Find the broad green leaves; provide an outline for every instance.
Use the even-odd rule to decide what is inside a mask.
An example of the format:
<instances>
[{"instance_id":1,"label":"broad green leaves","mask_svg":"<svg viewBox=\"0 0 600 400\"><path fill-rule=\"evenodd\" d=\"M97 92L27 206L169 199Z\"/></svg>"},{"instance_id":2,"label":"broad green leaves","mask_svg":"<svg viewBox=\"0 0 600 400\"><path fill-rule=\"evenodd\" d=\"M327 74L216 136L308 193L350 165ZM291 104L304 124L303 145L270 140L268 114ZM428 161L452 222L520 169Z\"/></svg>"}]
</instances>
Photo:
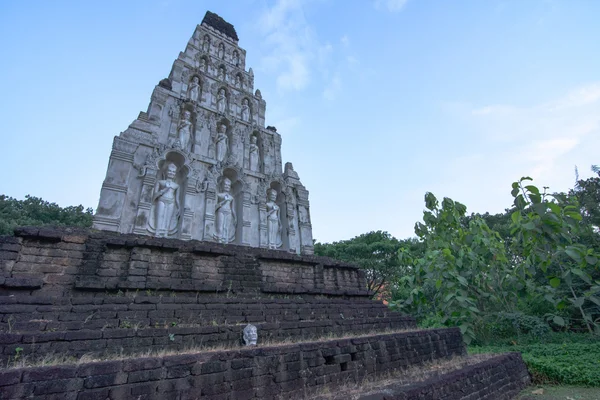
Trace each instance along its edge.
<instances>
[{"instance_id":1,"label":"broad green leaves","mask_svg":"<svg viewBox=\"0 0 600 400\"><path fill-rule=\"evenodd\" d=\"M477 329L485 324L485 317L498 312L529 312L520 307L531 302L542 304L537 315L544 316L552 326L567 329L575 324L590 331L599 330L600 316L600 256L597 251L600 247L600 236L592 231L580 211L576 195L550 194L534 185L531 178L526 177L512 184L513 208L502 215L466 215L466 206L447 197L440 201L431 193L426 193L423 221L415 223L415 232L426 250L418 255L403 247L398 253L398 260L411 275L398 280L397 284L403 296L391 305L417 316L434 316L445 324L459 326L467 342L474 338ZM588 193L598 193L596 209L600 210L600 178L597 191ZM589 214L592 206L592 197L588 197L588 207L584 211Z\"/></svg>"},{"instance_id":2,"label":"broad green leaves","mask_svg":"<svg viewBox=\"0 0 600 400\"><path fill-rule=\"evenodd\" d=\"M594 250L580 243L579 236L582 228L580 223L583 219L576 198L560 194L548 195L544 190L542 194L536 186L523 184L531 178L523 178L519 181L512 184L512 193L516 209L511 216L512 226L511 232L515 237L515 244L520 250L524 262L516 266L529 277L534 277L540 272L546 275L549 285L536 287L538 291L545 292L544 297L550 299L558 310L563 310L566 304L570 304L578 310L582 320L591 333L599 327L593 316L600 312L594 305L595 296L583 293L592 283L591 271L597 272L598 257ZM553 322L561 327L567 324L561 316L553 316Z\"/></svg>"},{"instance_id":3,"label":"broad green leaves","mask_svg":"<svg viewBox=\"0 0 600 400\"><path fill-rule=\"evenodd\" d=\"M405 285L410 285L409 297L396 302L393 306L411 312L432 301L434 306L441 314L443 323L459 326L464 335L465 340L469 342L475 337L474 322L479 319L482 312L496 304L512 303L509 285L514 279L509 272L504 246L498 234L490 229L482 218L473 218L465 225L466 206L447 198L440 203L432 193L426 193L425 198L426 209L423 220L415 225L415 231L427 249L422 257L411 257L408 249L403 249L398 253L402 262L412 266L414 279L401 281ZM433 294L429 293L427 287L435 288Z\"/></svg>"}]
</instances>

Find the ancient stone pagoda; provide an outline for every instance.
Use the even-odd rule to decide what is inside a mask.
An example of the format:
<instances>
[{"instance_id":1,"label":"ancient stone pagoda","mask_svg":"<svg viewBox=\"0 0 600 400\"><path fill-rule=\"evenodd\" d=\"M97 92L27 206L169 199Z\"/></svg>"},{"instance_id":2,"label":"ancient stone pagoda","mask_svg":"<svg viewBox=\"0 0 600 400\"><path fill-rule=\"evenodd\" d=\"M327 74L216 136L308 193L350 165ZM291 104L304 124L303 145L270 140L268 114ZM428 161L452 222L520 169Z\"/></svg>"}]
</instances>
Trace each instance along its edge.
<instances>
[{"instance_id":1,"label":"ancient stone pagoda","mask_svg":"<svg viewBox=\"0 0 600 400\"><path fill-rule=\"evenodd\" d=\"M115 140L94 226L102 230L65 227L19 227L12 236L0 236L0 400L34 399L239 400L279 399L342 400L433 400L444 399L487 400L512 399L531 380L520 354L468 355L459 327L419 330L413 317L391 311L368 290L365 270L333 259L312 255L308 195L290 164L281 171L280 137L274 128L264 128L265 103L257 90L253 96L252 73L244 69L245 52L238 47L234 27L209 12L173 66L170 76L155 88L148 110Z\"/></svg>"},{"instance_id":2,"label":"ancient stone pagoda","mask_svg":"<svg viewBox=\"0 0 600 400\"><path fill-rule=\"evenodd\" d=\"M288 251L298 254L313 254L313 248L308 193L289 162L282 171L281 138L275 127L265 126L266 103L258 89L254 89L253 69L246 70L246 51L238 46L238 36L233 26L214 13L207 12L202 22L196 29L185 49L174 62L168 78L161 81L154 89L147 112L141 112L138 117L124 132L115 137L94 223L95 229L181 239L193 239Z\"/></svg>"}]
</instances>

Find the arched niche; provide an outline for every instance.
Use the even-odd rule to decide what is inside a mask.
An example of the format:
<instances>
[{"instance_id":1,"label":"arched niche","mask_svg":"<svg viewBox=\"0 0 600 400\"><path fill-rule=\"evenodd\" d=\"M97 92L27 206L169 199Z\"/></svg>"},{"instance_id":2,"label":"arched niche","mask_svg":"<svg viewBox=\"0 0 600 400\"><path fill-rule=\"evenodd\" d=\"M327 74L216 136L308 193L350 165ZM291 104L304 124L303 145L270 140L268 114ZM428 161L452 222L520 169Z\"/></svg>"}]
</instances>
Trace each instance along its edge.
<instances>
[{"instance_id":1,"label":"arched niche","mask_svg":"<svg viewBox=\"0 0 600 400\"><path fill-rule=\"evenodd\" d=\"M163 237L179 237L181 229L185 207L185 195L187 188L187 178L190 171L186 156L182 153L178 151L168 151L161 158L157 160L157 166L155 184L152 194L152 199L147 229L151 234ZM157 220L166 212L163 201L162 207L159 205L161 196L160 192L165 187L160 183L168 180L168 172L173 164L177 170L173 180L177 185L175 204L173 211L167 211L171 214L162 230Z\"/></svg>"},{"instance_id":2,"label":"arched niche","mask_svg":"<svg viewBox=\"0 0 600 400\"><path fill-rule=\"evenodd\" d=\"M205 55L201 55L198 60L198 70L202 72L203 73L207 73L210 64L210 60L209 57Z\"/></svg>"},{"instance_id":3,"label":"arched niche","mask_svg":"<svg viewBox=\"0 0 600 400\"><path fill-rule=\"evenodd\" d=\"M244 79L242 74L238 72L235 76L235 86L240 89L243 89L244 87Z\"/></svg>"},{"instance_id":4,"label":"arched niche","mask_svg":"<svg viewBox=\"0 0 600 400\"><path fill-rule=\"evenodd\" d=\"M215 138L215 159L222 162L226 162L232 153L233 149L232 147L233 143L233 123L228 119L223 117L218 120L216 125L217 131L217 135ZM220 132L223 126L225 127L225 135L227 138L227 144L223 158L224 159L219 160L218 157L219 151Z\"/></svg>"},{"instance_id":5,"label":"arched niche","mask_svg":"<svg viewBox=\"0 0 600 400\"><path fill-rule=\"evenodd\" d=\"M224 64L220 64L217 69L217 79L222 80L220 81L226 82L227 80L227 69L225 65Z\"/></svg>"},{"instance_id":6,"label":"arched niche","mask_svg":"<svg viewBox=\"0 0 600 400\"><path fill-rule=\"evenodd\" d=\"M258 130L252 130L248 138L248 154L247 167L250 171L262 173L263 171L263 162L264 158L263 149L263 139ZM258 148L258 164L256 169L253 169L251 163L251 145L253 141L253 138L256 138L256 144Z\"/></svg>"},{"instance_id":7,"label":"arched niche","mask_svg":"<svg viewBox=\"0 0 600 400\"><path fill-rule=\"evenodd\" d=\"M250 124L253 122L253 118L254 112L252 103L250 99L250 98L245 96L244 98L243 96L239 106L240 108L240 112L239 117L242 121ZM245 111L245 106L247 106L247 111ZM247 112L247 116L244 115L245 112Z\"/></svg>"},{"instance_id":8,"label":"arched niche","mask_svg":"<svg viewBox=\"0 0 600 400\"><path fill-rule=\"evenodd\" d=\"M222 85L217 87L216 96L216 103L215 105L218 113L227 113L229 109L230 105L231 93L229 89L224 85ZM223 93L224 95L224 104L221 109L220 102L220 94Z\"/></svg>"},{"instance_id":9,"label":"arched niche","mask_svg":"<svg viewBox=\"0 0 600 400\"><path fill-rule=\"evenodd\" d=\"M175 149L170 149L157 161L157 165L159 173L163 172L168 164L171 163L175 164L177 168L177 182L184 187L183 188L184 190L187 185L187 178L191 169L190 165L190 161L185 154L179 150Z\"/></svg>"},{"instance_id":10,"label":"arched niche","mask_svg":"<svg viewBox=\"0 0 600 400\"><path fill-rule=\"evenodd\" d=\"M217 54L218 58L224 60L225 58L225 44L222 42L220 42L217 47Z\"/></svg>"},{"instance_id":11,"label":"arched niche","mask_svg":"<svg viewBox=\"0 0 600 400\"><path fill-rule=\"evenodd\" d=\"M211 40L209 35L204 35L202 42L202 50L207 53L210 52L210 48Z\"/></svg>"},{"instance_id":12,"label":"arched niche","mask_svg":"<svg viewBox=\"0 0 600 400\"><path fill-rule=\"evenodd\" d=\"M269 191L274 190L278 193L275 202L279 208L281 229L281 238L282 244L279 249L286 250L286 251L290 249L290 245L288 236L288 232L289 224L287 212L287 201L286 196L284 190L284 185L280 180L276 180L271 182L268 189L266 194L267 202L269 202ZM267 235L269 235L268 228L267 229Z\"/></svg>"},{"instance_id":13,"label":"arched niche","mask_svg":"<svg viewBox=\"0 0 600 400\"><path fill-rule=\"evenodd\" d=\"M225 179L229 179L231 185L230 194L234 199L235 223L235 239L230 243L238 244L242 244L243 234L243 226L244 216L243 199L244 183L241 178L242 174L234 167L225 167L217 182L218 193L222 191ZM217 211L215 208L215 218L217 218Z\"/></svg>"},{"instance_id":14,"label":"arched niche","mask_svg":"<svg viewBox=\"0 0 600 400\"><path fill-rule=\"evenodd\" d=\"M187 100L183 102L180 108L180 113L179 118L176 123L177 124L176 137L176 141L179 140L179 133L180 125L181 121L185 118L185 113L188 112L190 113L190 119L191 125L189 142L187 147L185 151L193 152L196 136L197 117L194 104L191 101Z\"/></svg>"},{"instance_id":15,"label":"arched niche","mask_svg":"<svg viewBox=\"0 0 600 400\"><path fill-rule=\"evenodd\" d=\"M186 98L187 98L193 101L201 102L204 85L203 77L198 74L194 73L195 74L191 74L187 83L186 94ZM196 96L192 92L194 83L195 80L198 86Z\"/></svg>"}]
</instances>

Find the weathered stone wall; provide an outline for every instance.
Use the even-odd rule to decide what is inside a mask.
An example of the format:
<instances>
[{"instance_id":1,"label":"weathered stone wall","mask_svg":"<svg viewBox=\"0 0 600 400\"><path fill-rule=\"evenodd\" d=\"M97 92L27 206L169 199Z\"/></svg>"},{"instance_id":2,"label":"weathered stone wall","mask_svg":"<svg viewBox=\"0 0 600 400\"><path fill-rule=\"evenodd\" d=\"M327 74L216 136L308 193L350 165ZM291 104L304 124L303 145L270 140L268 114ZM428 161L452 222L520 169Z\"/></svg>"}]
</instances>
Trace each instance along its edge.
<instances>
[{"instance_id":1,"label":"weathered stone wall","mask_svg":"<svg viewBox=\"0 0 600 400\"><path fill-rule=\"evenodd\" d=\"M192 347L231 345L239 345L243 328L248 322L256 325L260 332L260 341L303 340L331 334L358 334L377 331L417 328L414 319L388 310L382 303L364 300L320 299L258 299L187 297L165 297L140 295L133 298L124 296L58 298L31 296L0 296L0 337L0 361L4 362L16 354L16 348L21 348L21 354L31 360L51 354L68 354L76 358L87 353L98 355L120 353L129 354L148 351L181 350Z\"/></svg>"},{"instance_id":2,"label":"weathered stone wall","mask_svg":"<svg viewBox=\"0 0 600 400\"><path fill-rule=\"evenodd\" d=\"M508 400L516 398L519 392L529 384L530 377L526 367L519 353L510 353L496 356L486 361L473 365L465 367L459 370L410 385L396 387L390 386L385 388L385 392L379 393L372 393L370 399L395 400L429 400L452 399L487 400Z\"/></svg>"},{"instance_id":3,"label":"weathered stone wall","mask_svg":"<svg viewBox=\"0 0 600 400\"><path fill-rule=\"evenodd\" d=\"M150 238L146 236L127 235L68 228L21 228L16 231L16 237L0 237L0 295L31 293L46 296L73 296L90 295L90 291L170 291L189 295L208 294L267 296L274 294L316 296L369 297L363 270L325 257L294 255L286 252L205 242Z\"/></svg>"},{"instance_id":4,"label":"weathered stone wall","mask_svg":"<svg viewBox=\"0 0 600 400\"><path fill-rule=\"evenodd\" d=\"M36 395L38 399L72 398L83 399L125 399L129 398L152 399L203 399L302 398L325 386L330 387L360 381L364 378L432 360L441 359L464 354L465 350L459 329L444 329L371 336L338 340L232 351L219 351L150 358L129 359L85 364L26 368L0 371L0 399L18 399Z\"/></svg>"},{"instance_id":5,"label":"weathered stone wall","mask_svg":"<svg viewBox=\"0 0 600 400\"><path fill-rule=\"evenodd\" d=\"M44 331L117 328L126 325L134 325L140 328L189 324L202 325L315 321L355 320L365 318L401 317L408 322L415 319L390 311L383 303L367 300L319 299L245 299L241 298L169 297L139 295L135 297L121 296L89 297L76 297L0 296L0 331Z\"/></svg>"},{"instance_id":6,"label":"weathered stone wall","mask_svg":"<svg viewBox=\"0 0 600 400\"><path fill-rule=\"evenodd\" d=\"M95 329L86 329L67 331L0 333L0 362L9 365L17 353L32 363L54 355L68 356L78 358L84 355L90 355L96 357L108 357L116 355L158 353L165 350L174 351L183 351L191 349L202 351L211 348L225 346L240 346L244 325L224 325L180 327L176 325L162 325L156 328L139 329L136 325L125 325L121 328ZM292 340L296 342L325 337L334 333L338 335L358 335L395 329L414 328L414 321L399 315L385 318L360 318L352 320L285 322L287 323L254 323L260 333L260 343L288 341Z\"/></svg>"}]
</instances>

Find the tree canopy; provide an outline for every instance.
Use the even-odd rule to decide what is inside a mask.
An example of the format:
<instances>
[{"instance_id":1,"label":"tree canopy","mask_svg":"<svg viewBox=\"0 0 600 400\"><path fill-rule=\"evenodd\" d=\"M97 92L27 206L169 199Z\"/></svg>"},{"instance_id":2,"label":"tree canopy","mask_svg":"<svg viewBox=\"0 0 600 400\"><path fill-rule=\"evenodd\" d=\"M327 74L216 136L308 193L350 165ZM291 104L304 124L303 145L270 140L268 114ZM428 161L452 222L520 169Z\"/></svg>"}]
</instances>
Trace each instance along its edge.
<instances>
[{"instance_id":1,"label":"tree canopy","mask_svg":"<svg viewBox=\"0 0 600 400\"><path fill-rule=\"evenodd\" d=\"M0 235L12 235L15 227L28 225L35 226L42 226L46 225L63 226L91 227L93 212L92 208L85 209L82 205L77 206L61 207L55 203L51 203L40 198L27 195L24 200L20 200L4 195L0 195Z\"/></svg>"},{"instance_id":2,"label":"tree canopy","mask_svg":"<svg viewBox=\"0 0 600 400\"><path fill-rule=\"evenodd\" d=\"M403 272L397 254L402 245L411 247L415 252L419 252L419 244L414 238L401 241L384 231L372 231L347 240L330 243L315 243L315 254L330 257L355 264L366 272L368 289L378 293L385 289L387 284L400 277Z\"/></svg>"}]
</instances>

